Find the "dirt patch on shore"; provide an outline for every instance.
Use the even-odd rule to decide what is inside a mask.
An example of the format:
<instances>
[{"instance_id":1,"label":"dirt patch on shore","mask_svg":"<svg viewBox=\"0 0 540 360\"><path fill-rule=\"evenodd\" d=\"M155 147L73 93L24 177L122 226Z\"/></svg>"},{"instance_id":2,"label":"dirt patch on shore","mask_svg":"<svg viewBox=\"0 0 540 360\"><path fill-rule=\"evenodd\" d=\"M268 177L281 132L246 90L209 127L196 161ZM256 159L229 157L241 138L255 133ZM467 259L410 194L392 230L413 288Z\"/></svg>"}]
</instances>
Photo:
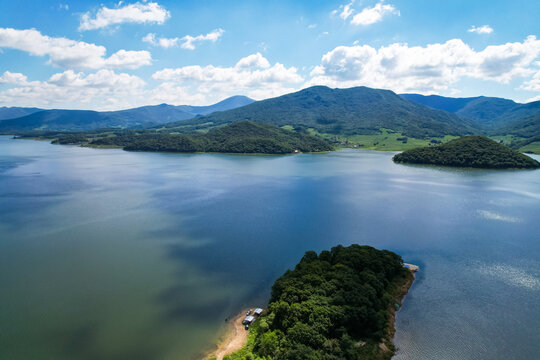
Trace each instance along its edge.
<instances>
[{"instance_id":1,"label":"dirt patch on shore","mask_svg":"<svg viewBox=\"0 0 540 360\"><path fill-rule=\"evenodd\" d=\"M217 349L211 354L206 358L216 358L216 360L222 360L225 355L231 354L239 350L246 345L248 337L248 331L246 331L244 326L242 322L248 309L245 309L233 318L229 320L226 333L224 339L217 344Z\"/></svg>"}]
</instances>

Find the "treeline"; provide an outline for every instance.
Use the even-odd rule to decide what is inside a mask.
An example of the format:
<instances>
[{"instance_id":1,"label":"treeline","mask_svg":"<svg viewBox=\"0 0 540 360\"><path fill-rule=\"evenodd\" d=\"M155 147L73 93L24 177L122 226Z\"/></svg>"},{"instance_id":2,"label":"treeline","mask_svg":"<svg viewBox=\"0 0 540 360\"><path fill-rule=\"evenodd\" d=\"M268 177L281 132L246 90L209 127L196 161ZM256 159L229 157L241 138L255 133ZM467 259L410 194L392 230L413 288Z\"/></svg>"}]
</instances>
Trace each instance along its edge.
<instances>
[{"instance_id":1,"label":"treeline","mask_svg":"<svg viewBox=\"0 0 540 360\"><path fill-rule=\"evenodd\" d=\"M466 136L461 138L453 140L441 145L428 147L422 147L408 150L394 156L393 160L398 163L427 164L446 166L499 169L512 168L536 168L540 167L540 163L529 157L488 138L480 136Z\"/></svg>"},{"instance_id":2,"label":"treeline","mask_svg":"<svg viewBox=\"0 0 540 360\"><path fill-rule=\"evenodd\" d=\"M317 255L314 251L307 252L294 270L289 270L274 283L268 310L261 318L255 328L255 335L247 348L232 356L228 359L260 359L291 360L385 359L390 358L393 352L388 329L390 310L394 303L395 290L410 280L411 273L404 269L401 257L390 251L380 250L367 246L352 245L348 247L338 246ZM391 350L385 351L378 345L383 341Z\"/></svg>"},{"instance_id":3,"label":"treeline","mask_svg":"<svg viewBox=\"0 0 540 360\"><path fill-rule=\"evenodd\" d=\"M189 152L214 152L237 153L284 154L296 152L316 152L332 150L332 146L325 141L310 135L283 129L270 125L244 121L235 123L222 127L213 129L205 134L192 134L156 133L128 131L104 138L93 140L90 145L120 146L129 151Z\"/></svg>"}]
</instances>

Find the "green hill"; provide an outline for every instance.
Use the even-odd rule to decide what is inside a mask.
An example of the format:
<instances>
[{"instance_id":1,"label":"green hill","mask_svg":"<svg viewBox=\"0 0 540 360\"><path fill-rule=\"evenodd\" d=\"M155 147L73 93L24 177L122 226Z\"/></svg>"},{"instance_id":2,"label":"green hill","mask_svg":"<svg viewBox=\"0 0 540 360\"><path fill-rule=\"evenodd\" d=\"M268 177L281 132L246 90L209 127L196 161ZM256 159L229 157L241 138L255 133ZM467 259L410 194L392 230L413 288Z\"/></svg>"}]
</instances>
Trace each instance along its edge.
<instances>
[{"instance_id":1,"label":"green hill","mask_svg":"<svg viewBox=\"0 0 540 360\"><path fill-rule=\"evenodd\" d=\"M486 168L500 169L509 168L536 168L540 167L539 162L527 156L509 148L491 139L481 136L466 136L437 146L423 147L408 150L394 156L393 160L397 163L426 164L461 167Z\"/></svg>"},{"instance_id":2,"label":"green hill","mask_svg":"<svg viewBox=\"0 0 540 360\"><path fill-rule=\"evenodd\" d=\"M244 121L213 129L207 133L191 134L157 133L146 131L124 131L112 135L99 133L91 134L78 133L62 135L53 142L61 144L86 144L90 146L118 146L130 151L186 152L252 153L267 154L285 154L299 152L317 152L333 150L332 146L325 141L310 135L287 130L271 125Z\"/></svg>"},{"instance_id":3,"label":"green hill","mask_svg":"<svg viewBox=\"0 0 540 360\"><path fill-rule=\"evenodd\" d=\"M394 352L392 341L393 326L390 320L395 307L401 303L401 298L412 283L413 277L409 270L404 269L401 257L389 251L376 249L369 246L352 245L348 247L337 246L328 251L323 251L319 254L309 250L293 270L289 270L275 281L267 311L253 325L248 343L243 349L227 358L231 360L260 359L284 359L297 360L312 359L375 360L390 359Z\"/></svg>"},{"instance_id":4,"label":"green hill","mask_svg":"<svg viewBox=\"0 0 540 360\"><path fill-rule=\"evenodd\" d=\"M347 89L332 89L322 86L315 86L297 92L253 103L249 105L188 120L167 124L165 130L173 129L180 132L193 132L198 130L245 120L279 126L291 126L297 129L311 128L320 133L353 135L358 134L378 134L382 128L400 132L406 136L423 139L436 136L472 134L477 130L465 120L446 112L435 110L404 99L389 90L380 90L363 87L358 87Z\"/></svg>"}]
</instances>

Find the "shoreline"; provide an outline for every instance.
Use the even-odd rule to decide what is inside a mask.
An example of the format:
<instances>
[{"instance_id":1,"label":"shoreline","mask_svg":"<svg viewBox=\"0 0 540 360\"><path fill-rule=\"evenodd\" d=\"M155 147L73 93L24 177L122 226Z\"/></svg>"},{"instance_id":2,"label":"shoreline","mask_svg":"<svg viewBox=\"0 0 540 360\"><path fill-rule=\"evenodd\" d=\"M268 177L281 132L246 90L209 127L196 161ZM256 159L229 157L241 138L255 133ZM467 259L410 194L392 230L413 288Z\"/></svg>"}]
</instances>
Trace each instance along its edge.
<instances>
[{"instance_id":1,"label":"shoreline","mask_svg":"<svg viewBox=\"0 0 540 360\"><path fill-rule=\"evenodd\" d=\"M229 355L243 348L247 343L249 332L245 330L242 320L246 315L245 315L248 309L246 308L229 320L224 333L220 338L215 345L217 348L206 353L203 359L209 360L213 359L218 360L222 360L224 356Z\"/></svg>"},{"instance_id":2,"label":"shoreline","mask_svg":"<svg viewBox=\"0 0 540 360\"><path fill-rule=\"evenodd\" d=\"M390 311L390 316L388 322L388 330L387 337L385 337L379 345L382 352L390 359L395 355L396 350L395 346L393 342L396 331L395 324L395 320L397 312L401 309L403 301L405 297L408 293L415 280L415 272L418 270L412 270L408 269L408 273L406 275L406 281L400 286L396 289L393 299L394 304L391 304L389 311ZM399 304L399 308L396 309L395 304Z\"/></svg>"},{"instance_id":3,"label":"shoreline","mask_svg":"<svg viewBox=\"0 0 540 360\"><path fill-rule=\"evenodd\" d=\"M121 149L125 151L134 152L163 153L194 154L220 154L237 155L260 156L280 156L287 155L310 154L321 154L330 153L346 149L357 150L366 150L382 152L402 152L413 148L403 147L393 147L389 148L373 146L366 147L362 146L357 147L349 146L335 146L334 150L319 151L315 152L271 153L239 153L217 152L194 152L162 151L132 150L124 150L123 146L109 145L99 145L79 144L73 143L75 144L52 144L55 145L67 145L76 146L99 149ZM23 137L18 137L18 135L4 134L0 134L0 136L9 136L15 140L21 140L50 141L52 143L56 138ZM517 149L518 152L528 155L540 155L540 152L530 151L521 151ZM402 165L434 165L432 164L400 163L398 163ZM491 169L489 168L480 168L483 169Z\"/></svg>"},{"instance_id":4,"label":"shoreline","mask_svg":"<svg viewBox=\"0 0 540 360\"><path fill-rule=\"evenodd\" d=\"M387 334L378 345L380 352L379 352L380 359L390 360L395 354L396 350L393 340L396 332L395 325L395 318L397 313L401 308L405 297L408 293L415 280L415 270L408 269L399 283L396 283L396 287L393 292L392 301L388 310L390 315L388 319L387 330ZM242 349L247 344L249 332L245 330L241 322L245 314L248 309L244 309L238 314L230 320L223 335L217 342L215 350L208 351L203 359L208 360L222 360L224 356L229 355ZM400 306L396 309L396 304Z\"/></svg>"}]
</instances>

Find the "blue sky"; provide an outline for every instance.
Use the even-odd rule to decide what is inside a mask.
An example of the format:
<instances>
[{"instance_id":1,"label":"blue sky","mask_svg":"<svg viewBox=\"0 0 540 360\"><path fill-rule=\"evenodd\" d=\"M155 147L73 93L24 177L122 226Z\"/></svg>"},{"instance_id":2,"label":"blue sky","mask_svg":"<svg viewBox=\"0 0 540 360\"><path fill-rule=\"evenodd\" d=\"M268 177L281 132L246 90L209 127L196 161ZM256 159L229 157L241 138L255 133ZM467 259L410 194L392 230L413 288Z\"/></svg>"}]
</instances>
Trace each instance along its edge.
<instances>
[{"instance_id":1,"label":"blue sky","mask_svg":"<svg viewBox=\"0 0 540 360\"><path fill-rule=\"evenodd\" d=\"M0 1L0 106L36 106L46 108L67 108L111 110L166 102L172 104L209 104L238 93L258 99L268 98L314 85L337 87L365 86L389 89L399 93L406 92L462 97L483 95L509 98L522 102L540 99L540 1L392 1L210 1L139 1L113 2L69 1Z\"/></svg>"}]
</instances>

